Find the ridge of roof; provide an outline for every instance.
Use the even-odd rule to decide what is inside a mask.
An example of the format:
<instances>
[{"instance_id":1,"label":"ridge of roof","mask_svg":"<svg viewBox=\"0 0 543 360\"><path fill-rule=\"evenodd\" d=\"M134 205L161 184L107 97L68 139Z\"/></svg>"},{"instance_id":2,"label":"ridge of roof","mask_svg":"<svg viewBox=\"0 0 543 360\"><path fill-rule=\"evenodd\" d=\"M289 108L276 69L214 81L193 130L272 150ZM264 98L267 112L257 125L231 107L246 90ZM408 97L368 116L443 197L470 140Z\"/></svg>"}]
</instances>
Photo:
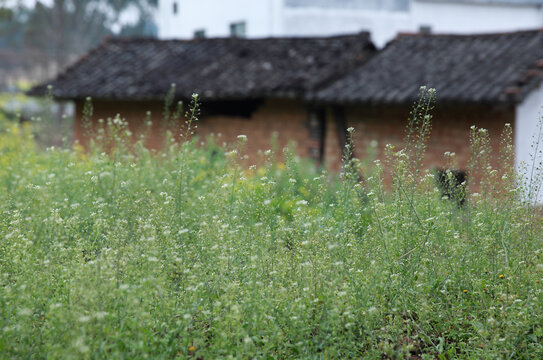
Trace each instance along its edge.
<instances>
[{"instance_id":1,"label":"ridge of roof","mask_svg":"<svg viewBox=\"0 0 543 360\"><path fill-rule=\"evenodd\" d=\"M301 41L338 40L352 38L370 38L371 35L369 31L362 31L355 33L349 33L326 36L294 36L280 37L276 36L256 37L247 38L239 37L217 37L195 38L178 38L160 39L152 37L122 37L106 36L99 46L105 43L139 43L143 42L158 43L201 43L213 41L220 42L245 43L249 43L271 41Z\"/></svg>"},{"instance_id":2,"label":"ridge of roof","mask_svg":"<svg viewBox=\"0 0 543 360\"><path fill-rule=\"evenodd\" d=\"M543 5L543 0L418 0L416 1L425 2L450 3L474 4L479 5L479 4L486 5L516 5L518 6Z\"/></svg>"},{"instance_id":3,"label":"ridge of roof","mask_svg":"<svg viewBox=\"0 0 543 360\"><path fill-rule=\"evenodd\" d=\"M495 32L468 33L467 34L449 33L432 33L410 32L399 32L394 39L409 37L424 38L460 38L458 39L467 38L489 37L510 36L527 35L540 33L543 32L543 28L538 28L534 29L528 29L511 31Z\"/></svg>"}]
</instances>

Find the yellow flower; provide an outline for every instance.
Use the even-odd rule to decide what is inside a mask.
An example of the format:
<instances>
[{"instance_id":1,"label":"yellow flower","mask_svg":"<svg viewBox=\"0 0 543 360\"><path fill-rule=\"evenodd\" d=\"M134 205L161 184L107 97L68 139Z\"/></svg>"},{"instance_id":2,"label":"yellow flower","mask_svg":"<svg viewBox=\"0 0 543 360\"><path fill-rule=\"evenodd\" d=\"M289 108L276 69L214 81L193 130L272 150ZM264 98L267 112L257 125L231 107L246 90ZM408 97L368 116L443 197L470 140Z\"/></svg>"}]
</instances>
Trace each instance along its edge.
<instances>
[{"instance_id":1,"label":"yellow flower","mask_svg":"<svg viewBox=\"0 0 543 360\"><path fill-rule=\"evenodd\" d=\"M469 291L465 289L464 288L463 292L466 293Z\"/></svg>"},{"instance_id":2,"label":"yellow flower","mask_svg":"<svg viewBox=\"0 0 543 360\"><path fill-rule=\"evenodd\" d=\"M503 273L502 275L501 273L499 276L500 279L503 279L504 277Z\"/></svg>"},{"instance_id":3,"label":"yellow flower","mask_svg":"<svg viewBox=\"0 0 543 360\"><path fill-rule=\"evenodd\" d=\"M187 349L191 352L194 352L196 350L194 346L191 346Z\"/></svg>"}]
</instances>

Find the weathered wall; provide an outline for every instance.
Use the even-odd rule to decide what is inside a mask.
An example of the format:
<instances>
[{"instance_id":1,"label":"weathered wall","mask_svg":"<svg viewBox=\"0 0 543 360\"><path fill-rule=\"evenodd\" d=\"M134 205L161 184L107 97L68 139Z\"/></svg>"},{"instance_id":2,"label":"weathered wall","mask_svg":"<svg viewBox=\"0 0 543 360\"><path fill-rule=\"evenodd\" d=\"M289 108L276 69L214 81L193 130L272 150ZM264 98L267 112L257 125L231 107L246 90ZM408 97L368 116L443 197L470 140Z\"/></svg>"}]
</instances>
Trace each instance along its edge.
<instances>
[{"instance_id":1,"label":"weathered wall","mask_svg":"<svg viewBox=\"0 0 543 360\"><path fill-rule=\"evenodd\" d=\"M133 141L137 140L146 127L145 124L146 113L150 110L151 114L152 126L149 132L147 142L147 146L156 149L161 147L162 140L160 120L162 117L163 103L159 102L145 101L138 102L120 101L105 101L97 100L93 102L93 112L92 121L94 126L101 119L113 118L118 114L123 118L128 119L129 128L133 134ZM83 102L76 102L76 116L74 126L74 139L84 145L88 142L86 129L85 131L82 118L83 108Z\"/></svg>"},{"instance_id":2,"label":"weathered wall","mask_svg":"<svg viewBox=\"0 0 543 360\"><path fill-rule=\"evenodd\" d=\"M243 134L249 138L245 148L249 164L262 164L258 151L270 149L272 134L277 133L277 147L279 151L291 142L296 144L297 153L303 157L309 157L310 147L315 145L309 134L307 108L302 102L298 101L269 99L249 117L213 116L203 117L197 124L196 134L204 141L211 134L221 136L214 141L220 145L224 143L230 144L237 141L237 136ZM499 108L487 106L442 106L438 104L434 114L433 126L424 163L424 167L433 169L444 167L444 152L455 152L459 170L467 170L470 154L469 135L471 124L489 130L494 154L498 153L501 135L505 122L515 126L515 110L511 108ZM378 159L384 159L385 145L390 143L400 149L403 145L406 125L410 110L408 106L348 106L346 110L346 126L355 128L354 142L356 158L368 159L368 150L372 145ZM93 119L112 117L119 113L127 119L135 141L144 128L145 113L151 110L153 125L148 138L147 147L160 148L162 144L164 129L161 125L163 104L159 102L113 102L99 101L94 104L95 109ZM342 148L337 125L329 107L326 114L323 157L325 166L332 171L340 171ZM81 125L81 104L77 104L78 117L75 126L75 138L85 144L84 132ZM494 166L499 161L494 156Z\"/></svg>"},{"instance_id":3,"label":"weathered wall","mask_svg":"<svg viewBox=\"0 0 543 360\"><path fill-rule=\"evenodd\" d=\"M242 134L247 136L248 140L245 149L250 158L256 158L257 151L270 149L272 145L270 141L274 133L277 133L277 147L279 151L291 143L295 144L297 152L302 157L308 157L309 132L307 126L307 114L306 109L301 102L285 100L272 100L268 101L253 113L251 118L215 116L204 117L198 126L197 134L204 138L211 134L220 135L221 142L230 143L235 142L238 135Z\"/></svg>"},{"instance_id":4,"label":"weathered wall","mask_svg":"<svg viewBox=\"0 0 543 360\"><path fill-rule=\"evenodd\" d=\"M226 143L230 144L237 141L237 136L242 134L247 136L248 140L245 147L246 153L249 157L249 163L258 162L258 150L272 149L271 139L274 133L277 133L277 146L279 151L291 143L295 144L298 155L308 157L309 132L307 126L307 112L305 106L299 101L269 99L254 112L250 118L227 116L203 116L196 124L195 134L204 140L210 135L221 136L214 141L219 144ZM127 120L135 141L145 128L144 122L146 112L150 110L153 124L147 142L148 147L157 149L161 147L163 139L164 128L162 124L163 102L131 102L109 101L94 101L94 110L93 121L103 118L114 117L117 113ZM75 124L75 139L84 144L86 143L85 134L82 124L82 103L77 103L77 116Z\"/></svg>"},{"instance_id":5,"label":"weathered wall","mask_svg":"<svg viewBox=\"0 0 543 360\"><path fill-rule=\"evenodd\" d=\"M488 130L491 138L491 144L494 154L498 153L500 146L500 138L505 124L510 123L513 127L515 118L515 110L511 108L499 108L487 106L442 106L438 104L433 116L433 124L427 152L424 161L424 167L433 169L444 167L444 152L455 152L459 170L467 170L470 157L470 143L469 139L470 127L474 125ZM396 146L398 150L403 146L407 121L410 113L410 108L406 106L351 106L346 109L347 126L355 129L354 139L355 151L355 156L359 158L366 158L369 154L368 150L373 143L377 158L383 160L386 144L391 144ZM329 113L328 124L326 151L327 164L331 168L338 168L337 162L338 156L333 154L338 152L339 146L337 130ZM496 166L499 160L494 156L493 162Z\"/></svg>"}]
</instances>

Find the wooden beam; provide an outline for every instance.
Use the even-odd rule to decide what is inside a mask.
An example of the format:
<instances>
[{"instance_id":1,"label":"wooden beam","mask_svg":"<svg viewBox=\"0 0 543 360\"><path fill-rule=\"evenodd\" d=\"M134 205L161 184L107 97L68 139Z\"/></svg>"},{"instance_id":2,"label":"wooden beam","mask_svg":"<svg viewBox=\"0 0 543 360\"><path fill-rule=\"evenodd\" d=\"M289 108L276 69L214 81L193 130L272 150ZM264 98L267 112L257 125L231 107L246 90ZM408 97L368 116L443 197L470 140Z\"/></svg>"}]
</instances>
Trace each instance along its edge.
<instances>
[{"instance_id":1,"label":"wooden beam","mask_svg":"<svg viewBox=\"0 0 543 360\"><path fill-rule=\"evenodd\" d=\"M341 157L342 161L349 161L352 157L352 152L347 160L345 157L345 148L347 144L347 124L345 110L344 106L333 106L332 109L334 120L336 127L338 136L338 140L341 150Z\"/></svg>"},{"instance_id":2,"label":"wooden beam","mask_svg":"<svg viewBox=\"0 0 543 360\"><path fill-rule=\"evenodd\" d=\"M310 157L314 160L317 166L321 166L324 160L325 125L325 121L326 113L324 108L318 106L310 105L307 110L308 114L308 120L307 124L309 132L309 138L310 140L308 152Z\"/></svg>"}]
</instances>

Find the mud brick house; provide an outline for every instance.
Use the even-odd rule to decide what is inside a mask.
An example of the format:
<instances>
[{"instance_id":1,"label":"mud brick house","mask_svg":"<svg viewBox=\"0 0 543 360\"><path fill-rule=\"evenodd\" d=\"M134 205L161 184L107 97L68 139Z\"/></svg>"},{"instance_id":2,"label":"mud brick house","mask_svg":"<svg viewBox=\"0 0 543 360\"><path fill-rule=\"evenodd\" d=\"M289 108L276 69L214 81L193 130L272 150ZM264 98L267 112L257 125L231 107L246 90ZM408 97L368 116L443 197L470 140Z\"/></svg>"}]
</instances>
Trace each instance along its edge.
<instances>
[{"instance_id":1,"label":"mud brick house","mask_svg":"<svg viewBox=\"0 0 543 360\"><path fill-rule=\"evenodd\" d=\"M247 146L250 156L260 150L269 149L272 135L278 133L278 144L281 148L292 142L296 143L299 154L321 162L323 153L322 126L316 121L312 105L303 99L307 94L353 69L368 59L376 51L366 32L354 35L320 38L271 38L251 40L235 38L197 39L191 40L111 39L89 53L51 83L55 98L75 101L76 106L75 139L85 142L81 116L85 98L93 97L94 119L113 117L118 113L127 120L135 137L142 128L147 111L151 111L153 123L149 146L157 148L162 144L163 133L160 123L164 107L164 99L172 84L176 83L176 93L180 100L190 99L193 93L198 93L203 102L196 135L204 139L211 133L222 134L221 141L233 142L240 133L248 136ZM43 85L32 90L30 94L43 94L47 88Z\"/></svg>"},{"instance_id":2,"label":"mud brick house","mask_svg":"<svg viewBox=\"0 0 543 360\"><path fill-rule=\"evenodd\" d=\"M162 139L158 118L162 117L163 100L172 83L177 83L177 95L188 99L196 91L204 101L198 134L203 137L211 133L223 133L223 141L233 141L238 134L247 134L249 154L268 147L273 132L279 133L279 146L296 141L299 154L339 170L346 129L351 126L356 129L356 156L365 157L368 145L377 141L378 156L382 156L385 143L401 144L408 115L422 84L437 89L438 101L434 114L434 123L425 165L432 168L443 166L443 154L448 151L457 153L459 171L465 169L469 155L469 127L474 125L488 129L493 139L492 148L499 148L498 137L506 122L513 125L517 167L522 160L530 163L531 137L536 130L539 110L543 102L543 31L533 31L480 35L400 35L378 53L366 33L326 38L215 39L175 40L109 40L90 53L52 82L56 98L74 100L80 115L85 97L92 96L95 108L94 119L111 117L118 113L127 119L135 134L142 125L146 110L152 111L155 126L150 145L159 147ZM84 141L79 116L75 128L75 138ZM32 89L33 94L44 93L45 86Z\"/></svg>"},{"instance_id":3,"label":"mud brick house","mask_svg":"<svg viewBox=\"0 0 543 360\"><path fill-rule=\"evenodd\" d=\"M437 35L407 34L399 36L364 64L311 96L316 104L334 108L345 127L355 127L356 156L364 157L369 144L374 140L378 140L378 153L382 156L385 143L400 145L403 141L406 121L411 107L419 94L419 87L423 85L437 89L437 105L434 111L433 128L425 163L426 167L435 168L443 167L443 153L456 152L459 170L465 170L470 154L469 131L472 124L489 130L494 151L500 147L499 137L506 123L511 123L514 134L515 160L517 167L523 162L531 164L532 137L536 132L543 99L543 31L537 30L508 33L477 35ZM327 154L328 162L333 162L337 157L337 151ZM333 134L326 134L332 138L338 138ZM499 161L494 157L494 163Z\"/></svg>"}]
</instances>

